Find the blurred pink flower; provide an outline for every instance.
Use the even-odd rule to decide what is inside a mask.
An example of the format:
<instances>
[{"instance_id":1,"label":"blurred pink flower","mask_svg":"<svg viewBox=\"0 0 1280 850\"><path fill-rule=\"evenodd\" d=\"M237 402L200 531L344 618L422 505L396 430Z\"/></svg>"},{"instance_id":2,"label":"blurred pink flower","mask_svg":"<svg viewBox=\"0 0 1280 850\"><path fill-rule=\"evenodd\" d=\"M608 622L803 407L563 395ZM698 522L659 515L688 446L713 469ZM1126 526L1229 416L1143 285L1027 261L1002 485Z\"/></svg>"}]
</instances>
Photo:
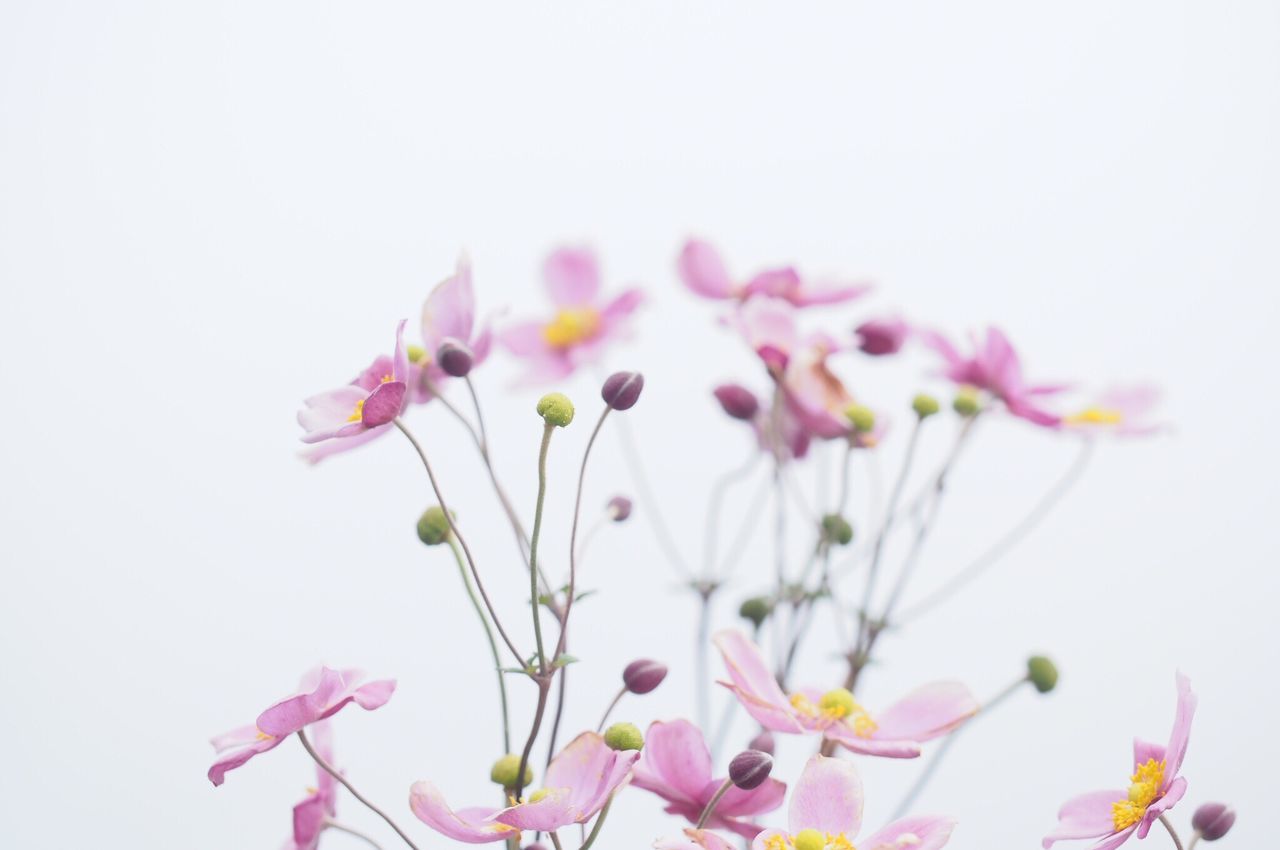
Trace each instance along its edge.
<instances>
[{"instance_id":1,"label":"blurred pink flower","mask_svg":"<svg viewBox=\"0 0 1280 850\"><path fill-rule=\"evenodd\" d=\"M1164 430L1167 426L1151 421L1150 416L1160 399L1160 389L1150 385L1136 385L1124 387L1115 387L1100 394L1091 404L1062 418L1062 427L1067 430L1093 435L1108 434L1118 436L1147 436Z\"/></svg>"},{"instance_id":2,"label":"blurred pink flower","mask_svg":"<svg viewBox=\"0 0 1280 850\"><path fill-rule=\"evenodd\" d=\"M1186 789L1186 780L1178 775L1184 758L1197 701L1187 678L1179 673L1176 677L1177 705L1173 727L1167 747L1135 739L1133 769L1128 788L1090 792L1069 800L1059 810L1059 826L1042 840L1043 847L1048 850L1055 842L1066 839L1100 839L1090 850L1114 850L1136 833L1139 839L1145 838L1156 819L1180 800Z\"/></svg>"},{"instance_id":3,"label":"blurred pink flower","mask_svg":"<svg viewBox=\"0 0 1280 850\"><path fill-rule=\"evenodd\" d=\"M719 682L735 695L748 713L767 730L795 734L817 733L857 753L894 758L913 758L921 755L921 743L945 735L974 715L980 707L968 689L956 682L938 682L922 686L875 716L854 700L848 691L838 690L825 693L804 688L789 695L783 692L756 645L740 632L728 629L715 634L713 641L723 655L731 682Z\"/></svg>"},{"instance_id":4,"label":"blurred pink flower","mask_svg":"<svg viewBox=\"0 0 1280 850\"><path fill-rule=\"evenodd\" d=\"M465 256L458 260L454 274L440 283L433 289L424 303L421 316L422 348L415 351L411 348L413 362L411 367L415 380L411 381L413 402L427 402L434 396L427 384L440 388L450 377L439 365L437 357L441 347L447 343L460 346L472 355L472 369L483 363L490 353L492 345L492 332L487 322L477 333L475 299L470 262Z\"/></svg>"},{"instance_id":5,"label":"blurred pink flower","mask_svg":"<svg viewBox=\"0 0 1280 850\"><path fill-rule=\"evenodd\" d=\"M293 837L284 845L283 850L315 850L327 821L336 814L336 798L337 782L332 775L317 765L315 787L308 789L308 796L293 807ZM319 755L329 764L333 764L332 732L328 720L313 724L311 742Z\"/></svg>"},{"instance_id":6,"label":"blurred pink flower","mask_svg":"<svg viewBox=\"0 0 1280 850\"><path fill-rule=\"evenodd\" d=\"M362 684L366 674L356 669L338 670L322 667L311 671L303 677L297 693L274 704L260 714L255 724L238 728L214 738L211 742L220 756L208 771L208 777L215 786L221 785L227 772L243 765L256 755L274 748L290 735L331 716L352 702L367 710L379 708L389 700L395 688L395 680L377 680Z\"/></svg>"},{"instance_id":7,"label":"blurred pink flower","mask_svg":"<svg viewBox=\"0 0 1280 850\"><path fill-rule=\"evenodd\" d=\"M1006 337L999 329L992 327L987 330L984 342L980 343L975 336L970 339L975 353L964 357L949 340L939 333L932 331L919 331L924 343L942 356L945 362L944 375L957 384L985 391L1001 401L1010 414L1041 426L1056 427L1060 424L1060 416L1039 406L1039 398L1066 390L1065 385L1029 385L1024 380L1018 355Z\"/></svg>"},{"instance_id":8,"label":"blurred pink flower","mask_svg":"<svg viewBox=\"0 0 1280 850\"><path fill-rule=\"evenodd\" d=\"M679 815L696 824L701 813L724 782L725 777L713 778L711 756L700 730L686 719L667 722L658 721L651 724L646 734L642 758L635 768L633 782L635 786L653 792L667 801L666 813ZM749 791L732 786L722 797L707 824L707 829L728 829L750 840L760 831L760 827L741 818L772 811L782 804L787 786L778 780L770 778Z\"/></svg>"},{"instance_id":9,"label":"blurred pink flower","mask_svg":"<svg viewBox=\"0 0 1280 850\"><path fill-rule=\"evenodd\" d=\"M763 271L744 283L737 283L732 280L722 259L713 247L701 240L691 239L683 246L678 262L679 273L686 286L695 293L708 299L746 301L758 296L780 298L797 307L841 303L861 296L872 288L867 284L816 284L803 280L795 269L788 266Z\"/></svg>"},{"instance_id":10,"label":"blurred pink flower","mask_svg":"<svg viewBox=\"0 0 1280 850\"><path fill-rule=\"evenodd\" d=\"M899 317L866 320L855 328L855 335L858 339L857 348L870 356L884 356L894 354L901 350L911 332L910 326Z\"/></svg>"},{"instance_id":11,"label":"blurred pink flower","mask_svg":"<svg viewBox=\"0 0 1280 850\"><path fill-rule=\"evenodd\" d=\"M752 850L790 850L799 846L820 847L824 850L851 850L862 823L864 798L862 782L854 765L848 761L814 754L807 762L792 792L787 830L768 829L756 836L751 846ZM954 819L935 816L915 816L897 820L856 844L869 849L898 848L905 850L936 850L946 844L955 825Z\"/></svg>"},{"instance_id":12,"label":"blurred pink flower","mask_svg":"<svg viewBox=\"0 0 1280 850\"><path fill-rule=\"evenodd\" d=\"M594 254L588 250L564 248L554 252L544 263L544 280L557 313L550 320L526 322L514 325L499 333L499 340L511 353L524 360L528 367L524 380L532 382L544 382L566 377L580 366L598 359L606 345L624 331L626 321L643 300L639 289L629 289L608 300L601 298L599 269Z\"/></svg>"}]
</instances>

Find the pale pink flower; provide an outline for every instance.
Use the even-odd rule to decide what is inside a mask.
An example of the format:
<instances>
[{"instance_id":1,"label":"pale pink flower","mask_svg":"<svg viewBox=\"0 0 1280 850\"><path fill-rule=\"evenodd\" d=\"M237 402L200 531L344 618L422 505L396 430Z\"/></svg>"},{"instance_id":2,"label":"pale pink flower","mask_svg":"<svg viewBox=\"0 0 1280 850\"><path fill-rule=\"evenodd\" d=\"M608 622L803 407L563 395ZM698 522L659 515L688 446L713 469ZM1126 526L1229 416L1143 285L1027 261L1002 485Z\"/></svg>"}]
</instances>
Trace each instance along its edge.
<instances>
[{"instance_id":1,"label":"pale pink flower","mask_svg":"<svg viewBox=\"0 0 1280 850\"><path fill-rule=\"evenodd\" d=\"M1030 385L1024 379L1018 355L1004 334L998 328L988 328L984 341L980 342L975 335L971 337L972 355L962 355L954 345L941 334L933 331L920 331L920 336L927 345L941 355L945 362L943 374L956 384L984 391L1001 401L1010 414L1041 426L1058 427L1062 417L1040 405L1040 399L1067 389L1063 384Z\"/></svg>"},{"instance_id":2,"label":"pale pink flower","mask_svg":"<svg viewBox=\"0 0 1280 850\"><path fill-rule=\"evenodd\" d=\"M1135 835L1140 839L1145 838L1157 818L1176 804L1184 795L1187 783L1179 774L1186 750L1197 700L1186 677L1180 673L1176 676L1177 704L1173 727L1167 746L1134 739L1133 771L1128 788L1090 792L1069 800L1059 810L1059 826L1043 839L1043 847L1048 850L1055 842L1066 839L1101 839L1089 850L1113 850Z\"/></svg>"},{"instance_id":3,"label":"pale pink flower","mask_svg":"<svg viewBox=\"0 0 1280 850\"><path fill-rule=\"evenodd\" d=\"M316 785L308 790L307 796L293 808L293 834L291 839L284 844L283 850L315 850L328 820L335 816L337 783L333 776L317 765L316 770ZM317 753L329 764L333 764L332 732L329 721L325 720L312 725L311 742Z\"/></svg>"},{"instance_id":4,"label":"pale pink flower","mask_svg":"<svg viewBox=\"0 0 1280 850\"><path fill-rule=\"evenodd\" d=\"M471 355L473 369L483 363L490 354L492 346L492 333L487 321L478 331L476 327L476 308L471 265L466 256L459 258L454 274L435 286L422 306L421 320L422 347L418 350L410 349L413 361L412 400L419 403L429 401L434 395L428 386L441 387L451 378L437 363L438 351L447 343L461 347Z\"/></svg>"},{"instance_id":5,"label":"pale pink flower","mask_svg":"<svg viewBox=\"0 0 1280 850\"><path fill-rule=\"evenodd\" d=\"M815 283L802 279L798 272L790 266L764 270L745 282L736 282L732 280L723 261L714 248L704 241L693 239L685 243L678 261L678 268L682 280L689 289L702 297L718 300L747 301L755 297L762 296L782 299L797 307L840 303L860 297L872 288L866 283Z\"/></svg>"},{"instance_id":6,"label":"pale pink flower","mask_svg":"<svg viewBox=\"0 0 1280 850\"><path fill-rule=\"evenodd\" d=\"M1079 410L1062 418L1062 429L1091 435L1146 436L1165 430L1167 426L1151 420L1150 415L1159 402L1161 393L1158 388L1150 385L1136 385L1123 387L1115 387L1103 392L1091 403Z\"/></svg>"}]
</instances>

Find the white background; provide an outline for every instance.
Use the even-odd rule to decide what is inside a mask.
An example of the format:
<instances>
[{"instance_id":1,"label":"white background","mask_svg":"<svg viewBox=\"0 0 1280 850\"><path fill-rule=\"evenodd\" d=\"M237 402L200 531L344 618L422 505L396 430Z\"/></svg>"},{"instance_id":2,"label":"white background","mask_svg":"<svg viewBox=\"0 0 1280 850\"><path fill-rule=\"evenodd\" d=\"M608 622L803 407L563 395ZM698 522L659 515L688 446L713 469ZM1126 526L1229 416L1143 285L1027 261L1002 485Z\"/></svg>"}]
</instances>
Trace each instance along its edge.
<instances>
[{"instance_id":1,"label":"white background","mask_svg":"<svg viewBox=\"0 0 1280 850\"><path fill-rule=\"evenodd\" d=\"M1173 670L1185 669L1201 696L1178 824L1204 799L1224 798L1242 810L1232 847L1261 844L1275 807L1276 397L1280 115L1280 11L1273 3L875 4L560 4L8 2L0 5L0 355L4 424L0 829L5 847L277 847L311 772L300 749L288 744L209 787L207 736L249 721L318 660L401 678L395 699L373 715L349 708L338 720L339 761L430 848L446 844L412 819L402 802L411 780L435 778L460 805L488 802L497 717L483 647L445 550L423 550L411 530L428 497L421 467L398 436L313 469L298 461L294 413L300 398L346 380L377 353L464 248L474 259L482 309L545 310L537 274L544 251L565 239L599 249L610 288L640 282L652 293L634 344L613 349L609 365L643 368L650 383L630 419L675 532L695 560L710 482L745 456L747 438L708 401L717 380L760 380L747 354L714 326L715 308L680 291L672 261L686 234L715 239L740 275L777 261L878 280L876 299L832 317L832 330L885 308L954 330L996 321L1021 345L1032 374L1096 385L1133 376L1165 385L1170 436L1105 447L1058 512L984 582L885 644L885 663L865 678L873 707L930 678L960 676L984 697L1013 679L1029 651L1051 651L1064 670L1059 691L1044 700L1027 691L966 733L919 807L960 817L953 847L1033 847L1070 794L1125 783L1132 735L1164 740L1173 715ZM626 660L647 654L672 663L670 682L619 713L640 723L691 711L690 604L638 516L598 537L585 572L604 592L581 606L570 729L593 725ZM925 591L1006 528L1073 458L1073 443L1016 423L991 423L962 463L915 591ZM414 417L504 609L527 645L515 552L467 444L439 409L419 409ZM511 390L515 363L501 356L478 372L503 473L529 515L538 429L532 389ZM554 443L546 556L563 559L573 471L596 407L594 375L564 384L583 416ZM845 377L875 403L898 411L926 379L925 357L888 366L849 359ZM641 847L678 827L647 793L626 794L602 846ZM884 820L921 763L864 762L870 828ZM631 488L612 433L589 473L588 507ZM762 534L723 599L720 619L768 582L770 550ZM821 685L839 676L828 625L818 625L800 678ZM340 813L396 846L391 834L346 797ZM811 743L789 740L779 772L791 777ZM528 723L528 689L516 681L518 726ZM895 468L902 430L886 449L882 476ZM854 494L866 508L866 469L857 466ZM930 459L948 442L940 421Z\"/></svg>"}]
</instances>

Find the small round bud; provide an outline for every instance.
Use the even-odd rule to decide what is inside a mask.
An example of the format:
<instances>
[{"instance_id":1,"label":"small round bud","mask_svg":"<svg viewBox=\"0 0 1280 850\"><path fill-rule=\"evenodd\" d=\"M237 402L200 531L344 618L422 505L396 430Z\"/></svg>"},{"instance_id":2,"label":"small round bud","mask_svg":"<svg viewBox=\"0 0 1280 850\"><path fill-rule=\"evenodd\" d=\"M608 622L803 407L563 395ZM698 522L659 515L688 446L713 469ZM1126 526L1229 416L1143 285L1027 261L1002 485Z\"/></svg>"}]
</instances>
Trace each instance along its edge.
<instances>
[{"instance_id":1,"label":"small round bud","mask_svg":"<svg viewBox=\"0 0 1280 850\"><path fill-rule=\"evenodd\" d=\"M1219 803L1206 803L1197 808L1193 816L1192 826L1204 841L1215 841L1226 835L1234 824L1236 817L1236 812L1225 804Z\"/></svg>"},{"instance_id":2,"label":"small round bud","mask_svg":"<svg viewBox=\"0 0 1280 850\"><path fill-rule=\"evenodd\" d=\"M759 410L760 404L756 396L749 390L737 384L727 384L717 387L713 392L725 413L733 418L746 421L753 419Z\"/></svg>"},{"instance_id":3,"label":"small round bud","mask_svg":"<svg viewBox=\"0 0 1280 850\"><path fill-rule=\"evenodd\" d=\"M816 829L809 828L800 831L794 835L792 839L794 850L823 850L827 845L826 839L824 834Z\"/></svg>"},{"instance_id":4,"label":"small round bud","mask_svg":"<svg viewBox=\"0 0 1280 850\"><path fill-rule=\"evenodd\" d=\"M496 761L491 768L490 776L491 780L505 788L515 788L519 784L527 785L532 782L533 775L532 767L526 764L523 783L517 782L518 773L521 760L521 756L514 754L507 754Z\"/></svg>"},{"instance_id":5,"label":"small round bud","mask_svg":"<svg viewBox=\"0 0 1280 850\"><path fill-rule=\"evenodd\" d=\"M772 755L775 751L775 740L773 734L768 730L762 730L748 743L749 749L756 750Z\"/></svg>"},{"instance_id":6,"label":"small round bud","mask_svg":"<svg viewBox=\"0 0 1280 850\"><path fill-rule=\"evenodd\" d=\"M624 669L622 677L627 690L631 693L639 695L646 694L657 688L665 678L668 672L668 667L660 662L648 659L638 659L628 664Z\"/></svg>"},{"instance_id":7,"label":"small round bud","mask_svg":"<svg viewBox=\"0 0 1280 850\"><path fill-rule=\"evenodd\" d=\"M1055 665L1049 658L1042 656L1033 656L1027 660L1027 677L1039 693L1048 693L1054 689L1058 680L1058 671Z\"/></svg>"},{"instance_id":8,"label":"small round bud","mask_svg":"<svg viewBox=\"0 0 1280 850\"><path fill-rule=\"evenodd\" d=\"M868 407L858 404L851 404L845 410L846 416L852 424L855 431L859 433L868 433L874 430L875 424L875 413Z\"/></svg>"},{"instance_id":9,"label":"small round bud","mask_svg":"<svg viewBox=\"0 0 1280 850\"><path fill-rule=\"evenodd\" d=\"M925 419L938 413L940 408L938 400L933 396L922 393L917 395L913 398L912 405L912 409L920 419Z\"/></svg>"},{"instance_id":10,"label":"small round bud","mask_svg":"<svg viewBox=\"0 0 1280 850\"><path fill-rule=\"evenodd\" d=\"M641 750L644 742L643 736L639 728L632 723L620 722L610 726L604 733L604 741L609 748L616 751Z\"/></svg>"},{"instance_id":11,"label":"small round bud","mask_svg":"<svg viewBox=\"0 0 1280 850\"><path fill-rule=\"evenodd\" d=\"M449 522L444 512L439 506L433 505L422 514L417 523L417 534L422 543L431 546L442 544L448 539L450 532Z\"/></svg>"},{"instance_id":12,"label":"small round bud","mask_svg":"<svg viewBox=\"0 0 1280 850\"><path fill-rule=\"evenodd\" d=\"M837 688L823 694L819 701L819 708L823 713L840 718L846 717L853 713L857 706L854 696L847 688Z\"/></svg>"},{"instance_id":13,"label":"small round bud","mask_svg":"<svg viewBox=\"0 0 1280 850\"><path fill-rule=\"evenodd\" d=\"M443 343L437 351L436 360L442 370L448 375L461 378L469 374L473 366L474 356L469 347L454 341L450 340Z\"/></svg>"},{"instance_id":14,"label":"small round bud","mask_svg":"<svg viewBox=\"0 0 1280 850\"><path fill-rule=\"evenodd\" d=\"M615 410L622 411L629 409L636 404L644 385L644 379L642 374L635 372L617 372L608 377L602 387L601 394L602 398L609 407Z\"/></svg>"},{"instance_id":15,"label":"small round bud","mask_svg":"<svg viewBox=\"0 0 1280 850\"><path fill-rule=\"evenodd\" d=\"M843 546L847 545L853 540L854 532L850 523L838 514L828 514L822 518L823 537L828 542Z\"/></svg>"},{"instance_id":16,"label":"small round bud","mask_svg":"<svg viewBox=\"0 0 1280 850\"><path fill-rule=\"evenodd\" d=\"M536 408L537 412L548 424L560 427L565 427L571 423L574 417L574 406L566 395L556 392L545 394L539 401Z\"/></svg>"},{"instance_id":17,"label":"small round bud","mask_svg":"<svg viewBox=\"0 0 1280 850\"><path fill-rule=\"evenodd\" d=\"M756 750L746 750L735 756L729 764L728 773L730 779L735 786L743 790L751 790L761 785L770 775L773 765L773 759L771 755L765 752Z\"/></svg>"},{"instance_id":18,"label":"small round bud","mask_svg":"<svg viewBox=\"0 0 1280 850\"><path fill-rule=\"evenodd\" d=\"M740 616L749 621L758 629L772 611L772 603L765 597L754 597L744 601L740 606L739 611Z\"/></svg>"},{"instance_id":19,"label":"small round bud","mask_svg":"<svg viewBox=\"0 0 1280 850\"><path fill-rule=\"evenodd\" d=\"M951 405L956 413L965 417L972 417L981 411L981 399L976 389L966 387L958 391Z\"/></svg>"},{"instance_id":20,"label":"small round bud","mask_svg":"<svg viewBox=\"0 0 1280 850\"><path fill-rule=\"evenodd\" d=\"M858 349L871 356L883 356L893 354L900 351L910 331L909 326L900 318L868 320L856 327L854 332L858 339Z\"/></svg>"},{"instance_id":21,"label":"small round bud","mask_svg":"<svg viewBox=\"0 0 1280 850\"><path fill-rule=\"evenodd\" d=\"M406 354L409 361L415 364L420 363L426 356L426 351L424 347L417 345L411 344L406 346Z\"/></svg>"},{"instance_id":22,"label":"small round bud","mask_svg":"<svg viewBox=\"0 0 1280 850\"><path fill-rule=\"evenodd\" d=\"M606 511L613 522L622 522L629 518L633 509L633 505L630 499L619 495L610 499L606 507Z\"/></svg>"}]
</instances>

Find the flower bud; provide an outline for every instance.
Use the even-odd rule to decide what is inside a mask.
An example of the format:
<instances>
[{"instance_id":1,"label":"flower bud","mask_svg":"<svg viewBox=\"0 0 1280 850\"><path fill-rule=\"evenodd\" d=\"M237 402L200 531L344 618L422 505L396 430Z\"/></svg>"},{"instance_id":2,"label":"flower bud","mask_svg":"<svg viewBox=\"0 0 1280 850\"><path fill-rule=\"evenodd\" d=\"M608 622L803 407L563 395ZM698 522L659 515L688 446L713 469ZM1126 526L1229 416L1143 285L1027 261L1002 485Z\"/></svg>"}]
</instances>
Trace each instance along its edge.
<instances>
[{"instance_id":1,"label":"flower bud","mask_svg":"<svg viewBox=\"0 0 1280 850\"><path fill-rule=\"evenodd\" d=\"M748 743L749 749L756 750L772 755L775 751L775 740L773 734L768 730L763 729Z\"/></svg>"},{"instance_id":2,"label":"flower bud","mask_svg":"<svg viewBox=\"0 0 1280 850\"><path fill-rule=\"evenodd\" d=\"M912 409L920 419L924 419L934 415L939 412L940 406L938 400L933 396L922 393L917 395L913 398L912 405Z\"/></svg>"},{"instance_id":3,"label":"flower bud","mask_svg":"<svg viewBox=\"0 0 1280 850\"><path fill-rule=\"evenodd\" d=\"M638 659L628 664L624 669L622 676L627 690L631 693L639 695L646 694L657 688L665 678L668 672L668 667L660 662L648 659Z\"/></svg>"},{"instance_id":4,"label":"flower bud","mask_svg":"<svg viewBox=\"0 0 1280 850\"><path fill-rule=\"evenodd\" d=\"M807 828L795 834L792 839L794 850L823 850L828 845L824 833L812 828Z\"/></svg>"},{"instance_id":5,"label":"flower bud","mask_svg":"<svg viewBox=\"0 0 1280 850\"><path fill-rule=\"evenodd\" d=\"M421 362L426 356L426 350L422 346L411 344L406 346L406 355L410 363L416 364Z\"/></svg>"},{"instance_id":6,"label":"flower bud","mask_svg":"<svg viewBox=\"0 0 1280 850\"><path fill-rule=\"evenodd\" d=\"M638 727L631 723L619 722L610 726L604 733L604 741L609 748L616 751L641 750L644 742L643 736Z\"/></svg>"},{"instance_id":7,"label":"flower bud","mask_svg":"<svg viewBox=\"0 0 1280 850\"><path fill-rule=\"evenodd\" d=\"M1219 803L1206 803L1198 807L1193 816L1192 826L1204 841L1215 841L1226 835L1234 824L1236 817L1236 812L1225 804Z\"/></svg>"},{"instance_id":8,"label":"flower bud","mask_svg":"<svg viewBox=\"0 0 1280 850\"><path fill-rule=\"evenodd\" d=\"M505 788L515 788L519 785L529 785L533 779L533 772L532 767L526 764L523 783L519 783L517 780L521 757L515 754L507 754L496 761L491 768L490 776L491 780Z\"/></svg>"},{"instance_id":9,"label":"flower bud","mask_svg":"<svg viewBox=\"0 0 1280 850\"><path fill-rule=\"evenodd\" d=\"M977 390L970 387L964 387L958 391L953 401L952 406L955 412L964 417L972 417L981 411L981 400Z\"/></svg>"},{"instance_id":10,"label":"flower bud","mask_svg":"<svg viewBox=\"0 0 1280 850\"><path fill-rule=\"evenodd\" d=\"M640 395L644 385L643 375L637 372L617 372L608 377L602 386L601 395L606 404L614 410L623 411L628 409L635 405Z\"/></svg>"},{"instance_id":11,"label":"flower bud","mask_svg":"<svg viewBox=\"0 0 1280 850\"><path fill-rule=\"evenodd\" d=\"M1039 693L1048 693L1054 689L1058 680L1058 671L1055 665L1049 658L1042 656L1033 656L1027 660L1027 678L1033 685Z\"/></svg>"},{"instance_id":12,"label":"flower bud","mask_svg":"<svg viewBox=\"0 0 1280 850\"><path fill-rule=\"evenodd\" d=\"M897 353L902 347L909 333L909 326L900 319L874 319L865 322L856 327L854 331L859 340L858 347L864 353L874 356L883 356Z\"/></svg>"},{"instance_id":13,"label":"flower bud","mask_svg":"<svg viewBox=\"0 0 1280 850\"><path fill-rule=\"evenodd\" d=\"M417 534L422 543L429 546L434 546L444 543L449 537L450 529L448 520L443 510L438 505L433 505L422 514L417 523Z\"/></svg>"},{"instance_id":14,"label":"flower bud","mask_svg":"<svg viewBox=\"0 0 1280 850\"><path fill-rule=\"evenodd\" d=\"M606 511L613 522L622 522L629 518L632 512L633 505L630 499L619 495L609 500L606 507Z\"/></svg>"},{"instance_id":15,"label":"flower bud","mask_svg":"<svg viewBox=\"0 0 1280 850\"><path fill-rule=\"evenodd\" d=\"M574 406L567 396L556 391L543 396L537 404L536 411L548 424L560 427L565 427L571 423L574 417Z\"/></svg>"},{"instance_id":16,"label":"flower bud","mask_svg":"<svg viewBox=\"0 0 1280 850\"><path fill-rule=\"evenodd\" d=\"M739 608L739 615L749 621L758 629L771 612L773 606L766 597L754 597L744 601Z\"/></svg>"},{"instance_id":17,"label":"flower bud","mask_svg":"<svg viewBox=\"0 0 1280 850\"><path fill-rule=\"evenodd\" d=\"M875 429L875 413L868 407L856 403L848 406L844 411L846 416L852 424L856 433L869 433Z\"/></svg>"},{"instance_id":18,"label":"flower bud","mask_svg":"<svg viewBox=\"0 0 1280 850\"><path fill-rule=\"evenodd\" d=\"M474 356L470 348L463 344L449 339L441 345L436 354L436 360L441 369L448 375L461 378L469 374L473 366Z\"/></svg>"},{"instance_id":19,"label":"flower bud","mask_svg":"<svg viewBox=\"0 0 1280 850\"><path fill-rule=\"evenodd\" d=\"M765 752L756 750L746 750L735 756L729 764L728 773L730 779L735 786L743 790L751 790L761 785L770 775L773 765L773 759L771 755Z\"/></svg>"},{"instance_id":20,"label":"flower bud","mask_svg":"<svg viewBox=\"0 0 1280 850\"><path fill-rule=\"evenodd\" d=\"M854 534L853 528L848 521L838 514L827 514L822 520L823 537L828 542L843 546L847 545L852 541Z\"/></svg>"},{"instance_id":21,"label":"flower bud","mask_svg":"<svg viewBox=\"0 0 1280 850\"><path fill-rule=\"evenodd\" d=\"M749 390L737 384L725 384L716 388L713 393L726 414L733 418L746 421L753 419L759 410L760 404L756 396Z\"/></svg>"}]
</instances>

